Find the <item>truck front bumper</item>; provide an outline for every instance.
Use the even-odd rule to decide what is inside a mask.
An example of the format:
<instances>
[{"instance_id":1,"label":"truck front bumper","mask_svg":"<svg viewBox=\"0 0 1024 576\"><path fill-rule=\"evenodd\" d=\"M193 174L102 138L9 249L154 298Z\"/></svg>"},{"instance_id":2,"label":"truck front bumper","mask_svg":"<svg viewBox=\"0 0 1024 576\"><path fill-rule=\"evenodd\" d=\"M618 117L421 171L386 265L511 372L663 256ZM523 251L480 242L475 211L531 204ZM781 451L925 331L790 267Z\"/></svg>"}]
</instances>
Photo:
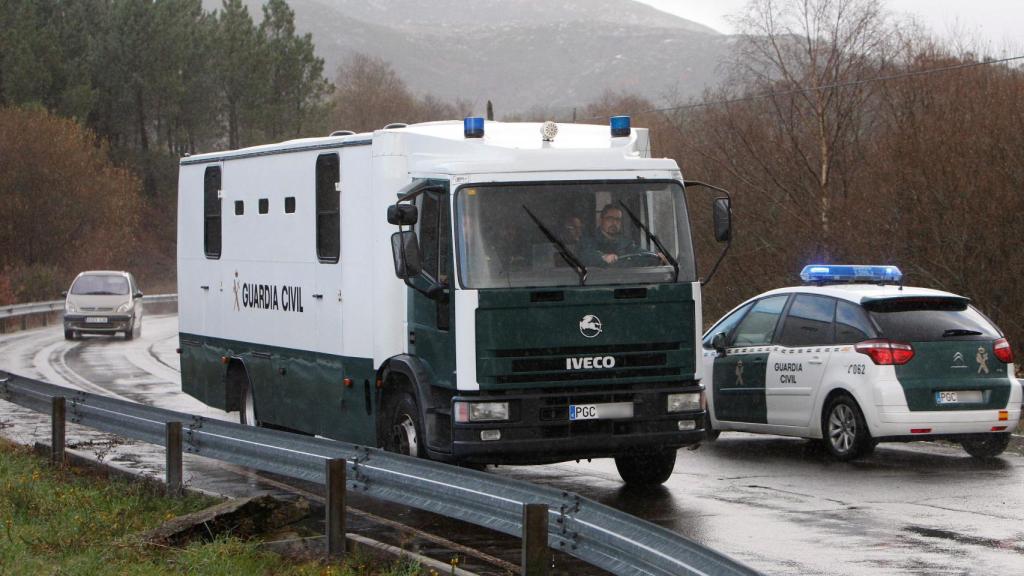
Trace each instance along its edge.
<instances>
[{"instance_id":1,"label":"truck front bumper","mask_svg":"<svg viewBox=\"0 0 1024 576\"><path fill-rule=\"evenodd\" d=\"M671 393L702 392L702 386L689 383L671 387L593 391L583 389L523 394L458 397L454 401L495 402L510 402L510 421L478 423L454 423L452 433L452 453L443 458L461 462L483 464L541 464L580 459L611 457L675 449L700 442L703 438L706 413L703 409L669 414L666 409L667 395ZM569 420L569 405L613 403L632 402L633 418Z\"/></svg>"}]
</instances>

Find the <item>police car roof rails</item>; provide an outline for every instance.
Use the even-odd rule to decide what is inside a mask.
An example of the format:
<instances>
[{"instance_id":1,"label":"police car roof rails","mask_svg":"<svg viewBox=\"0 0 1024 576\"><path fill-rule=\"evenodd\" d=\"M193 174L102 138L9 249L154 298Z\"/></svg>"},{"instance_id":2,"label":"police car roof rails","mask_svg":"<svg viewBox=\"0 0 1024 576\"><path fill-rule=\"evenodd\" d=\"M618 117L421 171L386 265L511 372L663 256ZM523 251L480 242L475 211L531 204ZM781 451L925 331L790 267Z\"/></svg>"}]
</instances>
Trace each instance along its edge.
<instances>
[{"instance_id":1,"label":"police car roof rails","mask_svg":"<svg viewBox=\"0 0 1024 576\"><path fill-rule=\"evenodd\" d=\"M902 288L903 275L898 267L885 265L833 265L816 264L805 266L799 275L805 284L814 284L818 285L851 283L888 284L897 284Z\"/></svg>"}]
</instances>

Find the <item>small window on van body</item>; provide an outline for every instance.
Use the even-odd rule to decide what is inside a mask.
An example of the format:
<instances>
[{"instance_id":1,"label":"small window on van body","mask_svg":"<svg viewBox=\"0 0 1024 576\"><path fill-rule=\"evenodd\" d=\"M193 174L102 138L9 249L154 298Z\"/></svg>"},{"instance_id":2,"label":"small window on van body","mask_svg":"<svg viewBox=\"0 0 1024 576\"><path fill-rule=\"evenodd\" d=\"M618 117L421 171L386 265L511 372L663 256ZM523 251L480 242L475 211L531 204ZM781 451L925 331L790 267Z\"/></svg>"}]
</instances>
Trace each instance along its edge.
<instances>
[{"instance_id":1,"label":"small window on van body","mask_svg":"<svg viewBox=\"0 0 1024 576\"><path fill-rule=\"evenodd\" d=\"M235 215L244 215L244 201L240 200L236 200L234 203Z\"/></svg>"},{"instance_id":2,"label":"small window on van body","mask_svg":"<svg viewBox=\"0 0 1024 576\"><path fill-rule=\"evenodd\" d=\"M261 198L258 202L258 210L259 214L269 214L269 200L266 198Z\"/></svg>"},{"instance_id":3,"label":"small window on van body","mask_svg":"<svg viewBox=\"0 0 1024 576\"><path fill-rule=\"evenodd\" d=\"M290 214L295 212L295 205L296 207L295 197L286 197L284 200L284 205L285 213Z\"/></svg>"},{"instance_id":4,"label":"small window on van body","mask_svg":"<svg viewBox=\"0 0 1024 576\"><path fill-rule=\"evenodd\" d=\"M207 167L204 174L204 252L207 258L218 259L221 254L221 200L220 196L221 186L221 167Z\"/></svg>"},{"instance_id":5,"label":"small window on van body","mask_svg":"<svg viewBox=\"0 0 1024 576\"><path fill-rule=\"evenodd\" d=\"M340 256L340 198L341 194L339 189L340 179L340 159L338 153L322 154L317 158L316 167L316 230L316 248L319 261L323 263L337 263Z\"/></svg>"},{"instance_id":6,"label":"small window on van body","mask_svg":"<svg viewBox=\"0 0 1024 576\"><path fill-rule=\"evenodd\" d=\"M787 313L778 343L784 346L814 346L829 345L833 343L833 323L835 315L836 302L833 298L808 294L797 294L794 299Z\"/></svg>"}]
</instances>

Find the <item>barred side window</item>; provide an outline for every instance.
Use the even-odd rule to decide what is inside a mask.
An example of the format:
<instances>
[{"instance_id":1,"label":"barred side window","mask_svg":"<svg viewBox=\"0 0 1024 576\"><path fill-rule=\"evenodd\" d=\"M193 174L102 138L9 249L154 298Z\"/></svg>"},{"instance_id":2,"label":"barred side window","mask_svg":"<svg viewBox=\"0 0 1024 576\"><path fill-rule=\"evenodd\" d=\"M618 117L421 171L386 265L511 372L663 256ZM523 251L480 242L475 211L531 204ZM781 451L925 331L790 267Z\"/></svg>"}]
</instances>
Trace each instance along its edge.
<instances>
[{"instance_id":1,"label":"barred side window","mask_svg":"<svg viewBox=\"0 0 1024 576\"><path fill-rule=\"evenodd\" d=\"M319 261L325 263L335 263L339 261L340 253L340 159L337 153L319 155L316 164L316 248Z\"/></svg>"},{"instance_id":2,"label":"barred side window","mask_svg":"<svg viewBox=\"0 0 1024 576\"><path fill-rule=\"evenodd\" d=\"M214 259L220 259L222 242L221 219L221 167L207 167L204 176L204 251L207 258Z\"/></svg>"}]
</instances>

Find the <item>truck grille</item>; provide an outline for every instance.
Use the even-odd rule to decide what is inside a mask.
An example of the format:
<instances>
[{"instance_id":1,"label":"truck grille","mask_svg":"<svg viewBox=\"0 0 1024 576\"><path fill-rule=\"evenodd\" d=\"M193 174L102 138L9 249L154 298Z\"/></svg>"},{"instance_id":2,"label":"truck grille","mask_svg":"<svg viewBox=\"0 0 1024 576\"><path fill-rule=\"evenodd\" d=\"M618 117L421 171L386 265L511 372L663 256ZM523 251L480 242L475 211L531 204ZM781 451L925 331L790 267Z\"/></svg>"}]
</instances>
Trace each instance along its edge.
<instances>
[{"instance_id":1,"label":"truck grille","mask_svg":"<svg viewBox=\"0 0 1024 576\"><path fill-rule=\"evenodd\" d=\"M500 384L583 381L628 378L669 377L681 375L681 368L669 366L669 353L680 349L681 342L568 347L499 350L493 351L493 357L502 360L507 369L496 375L495 380ZM607 358L614 358L614 365L609 367Z\"/></svg>"}]
</instances>

